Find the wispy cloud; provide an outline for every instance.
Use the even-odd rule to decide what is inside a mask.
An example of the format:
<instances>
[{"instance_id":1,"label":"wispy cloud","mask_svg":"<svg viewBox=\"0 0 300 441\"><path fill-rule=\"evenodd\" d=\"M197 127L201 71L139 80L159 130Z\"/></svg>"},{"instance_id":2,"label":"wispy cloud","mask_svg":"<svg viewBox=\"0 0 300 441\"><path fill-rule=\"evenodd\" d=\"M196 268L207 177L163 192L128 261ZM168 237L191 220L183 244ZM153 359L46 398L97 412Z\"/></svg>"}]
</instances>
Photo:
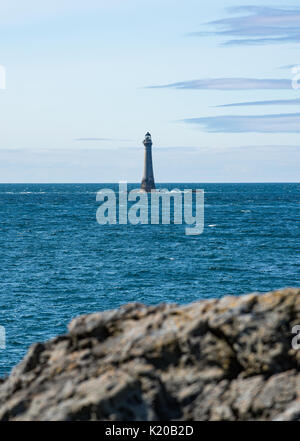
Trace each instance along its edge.
<instances>
[{"instance_id":1,"label":"wispy cloud","mask_svg":"<svg viewBox=\"0 0 300 441\"><path fill-rule=\"evenodd\" d=\"M202 36L213 35L227 38L223 45L258 45L280 43L300 42L300 8L291 7L277 8L261 6L241 6L239 7L232 7L227 9L232 16L211 22L207 24L214 27L216 31L206 32L195 32L190 35Z\"/></svg>"},{"instance_id":2,"label":"wispy cloud","mask_svg":"<svg viewBox=\"0 0 300 441\"><path fill-rule=\"evenodd\" d=\"M183 121L190 124L195 124L203 127L205 131L209 132L238 133L248 132L267 133L279 133L283 132L288 133L300 133L300 113L295 113L291 114L285 114L255 115L242 116L236 115L209 117L195 118L184 119Z\"/></svg>"},{"instance_id":3,"label":"wispy cloud","mask_svg":"<svg viewBox=\"0 0 300 441\"><path fill-rule=\"evenodd\" d=\"M280 66L279 69L284 70L291 70L295 67L299 66L300 65L299 63L297 64L293 64Z\"/></svg>"},{"instance_id":4,"label":"wispy cloud","mask_svg":"<svg viewBox=\"0 0 300 441\"><path fill-rule=\"evenodd\" d=\"M84 142L91 142L96 141L100 142L105 141L110 141L115 142L113 141L120 142L132 142L132 140L128 139L122 139L112 138L108 138L90 137L87 137L83 138L78 138L74 139L77 141Z\"/></svg>"},{"instance_id":5,"label":"wispy cloud","mask_svg":"<svg viewBox=\"0 0 300 441\"><path fill-rule=\"evenodd\" d=\"M291 80L285 79L264 79L242 78L217 78L213 79L200 79L173 83L161 85L148 86L147 88L158 89L162 88L181 89L190 89L213 90L247 90L270 89L291 89Z\"/></svg>"},{"instance_id":6,"label":"wispy cloud","mask_svg":"<svg viewBox=\"0 0 300 441\"><path fill-rule=\"evenodd\" d=\"M255 106L276 105L300 105L300 98L298 99L293 99L279 100L281 99L275 100L256 101L246 102L242 102L226 104L216 106L214 106L219 108L234 107Z\"/></svg>"}]
</instances>

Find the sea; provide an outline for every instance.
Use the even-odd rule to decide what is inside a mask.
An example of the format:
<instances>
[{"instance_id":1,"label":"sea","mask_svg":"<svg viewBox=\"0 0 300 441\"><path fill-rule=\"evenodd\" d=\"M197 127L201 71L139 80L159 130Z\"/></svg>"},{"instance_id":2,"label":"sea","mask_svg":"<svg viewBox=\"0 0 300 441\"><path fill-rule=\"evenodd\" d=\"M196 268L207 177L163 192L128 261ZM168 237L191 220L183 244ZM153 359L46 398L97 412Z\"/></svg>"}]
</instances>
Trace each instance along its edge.
<instances>
[{"instance_id":1,"label":"sea","mask_svg":"<svg viewBox=\"0 0 300 441\"><path fill-rule=\"evenodd\" d=\"M204 229L201 235L185 235L185 225L170 224L148 225L99 225L96 220L96 212L99 206L95 196L99 190L109 188L118 193L118 184L0 184L0 329L5 331L5 348L0 349L0 377L7 375L22 358L32 343L45 340L66 332L68 323L74 316L116 308L128 302L155 304L162 302L183 304L201 299L220 298L226 295L240 295L251 292L264 292L289 286L300 286L299 260L300 226L299 220L300 184L286 183L243 184L171 183L157 185L158 188L197 189L204 189ZM128 189L138 188L138 184L129 184Z\"/></svg>"}]
</instances>

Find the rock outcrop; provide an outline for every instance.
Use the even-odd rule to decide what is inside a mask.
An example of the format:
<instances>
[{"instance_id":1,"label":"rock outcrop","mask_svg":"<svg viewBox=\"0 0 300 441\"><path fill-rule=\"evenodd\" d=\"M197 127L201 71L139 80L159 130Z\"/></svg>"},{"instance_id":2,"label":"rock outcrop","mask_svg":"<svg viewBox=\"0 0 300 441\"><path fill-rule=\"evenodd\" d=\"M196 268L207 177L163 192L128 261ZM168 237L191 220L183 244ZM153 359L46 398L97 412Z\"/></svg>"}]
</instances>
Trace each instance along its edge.
<instances>
[{"instance_id":1,"label":"rock outcrop","mask_svg":"<svg viewBox=\"0 0 300 441\"><path fill-rule=\"evenodd\" d=\"M0 385L0 420L221 420L300 420L300 350L292 349L293 327L300 324L300 289L287 289L264 294L251 294L238 297L233 296L196 302L185 306L170 304L147 306L140 304L128 304L118 309L75 318L69 325L69 333L55 338L45 343L37 343L32 346L23 360Z\"/></svg>"}]
</instances>

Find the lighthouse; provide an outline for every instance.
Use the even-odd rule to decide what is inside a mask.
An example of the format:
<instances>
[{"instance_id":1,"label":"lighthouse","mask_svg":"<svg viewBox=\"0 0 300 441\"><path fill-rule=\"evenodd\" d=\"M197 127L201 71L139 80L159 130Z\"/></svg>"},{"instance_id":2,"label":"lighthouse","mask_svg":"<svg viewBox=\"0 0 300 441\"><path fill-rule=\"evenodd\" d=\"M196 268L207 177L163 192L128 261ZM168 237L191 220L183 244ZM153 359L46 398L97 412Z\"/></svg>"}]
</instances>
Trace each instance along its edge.
<instances>
[{"instance_id":1,"label":"lighthouse","mask_svg":"<svg viewBox=\"0 0 300 441\"><path fill-rule=\"evenodd\" d=\"M144 171L141 185L141 189L147 192L151 192L152 189L155 189L154 174L153 175L152 153L152 144L151 133L147 132L144 139L143 143L145 147L144 162Z\"/></svg>"}]
</instances>

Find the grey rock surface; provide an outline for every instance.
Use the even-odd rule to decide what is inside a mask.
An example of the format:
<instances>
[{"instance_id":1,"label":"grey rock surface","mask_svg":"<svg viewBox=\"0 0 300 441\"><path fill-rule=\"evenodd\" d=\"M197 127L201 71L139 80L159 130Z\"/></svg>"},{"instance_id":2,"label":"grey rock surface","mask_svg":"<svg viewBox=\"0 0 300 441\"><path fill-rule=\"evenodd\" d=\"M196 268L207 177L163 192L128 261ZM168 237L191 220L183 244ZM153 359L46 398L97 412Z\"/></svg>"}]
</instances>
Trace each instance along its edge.
<instances>
[{"instance_id":1,"label":"grey rock surface","mask_svg":"<svg viewBox=\"0 0 300 441\"><path fill-rule=\"evenodd\" d=\"M234 296L202 301L183 306L168 304L149 306L135 303L126 305L116 310L77 317L69 324L69 333L55 338L47 342L34 344L20 364L15 367L9 377L0 383L0 420L236 420L300 420L300 350L292 349L292 327L300 324L300 289L289 288L264 294L251 294L238 297Z\"/></svg>"}]
</instances>

